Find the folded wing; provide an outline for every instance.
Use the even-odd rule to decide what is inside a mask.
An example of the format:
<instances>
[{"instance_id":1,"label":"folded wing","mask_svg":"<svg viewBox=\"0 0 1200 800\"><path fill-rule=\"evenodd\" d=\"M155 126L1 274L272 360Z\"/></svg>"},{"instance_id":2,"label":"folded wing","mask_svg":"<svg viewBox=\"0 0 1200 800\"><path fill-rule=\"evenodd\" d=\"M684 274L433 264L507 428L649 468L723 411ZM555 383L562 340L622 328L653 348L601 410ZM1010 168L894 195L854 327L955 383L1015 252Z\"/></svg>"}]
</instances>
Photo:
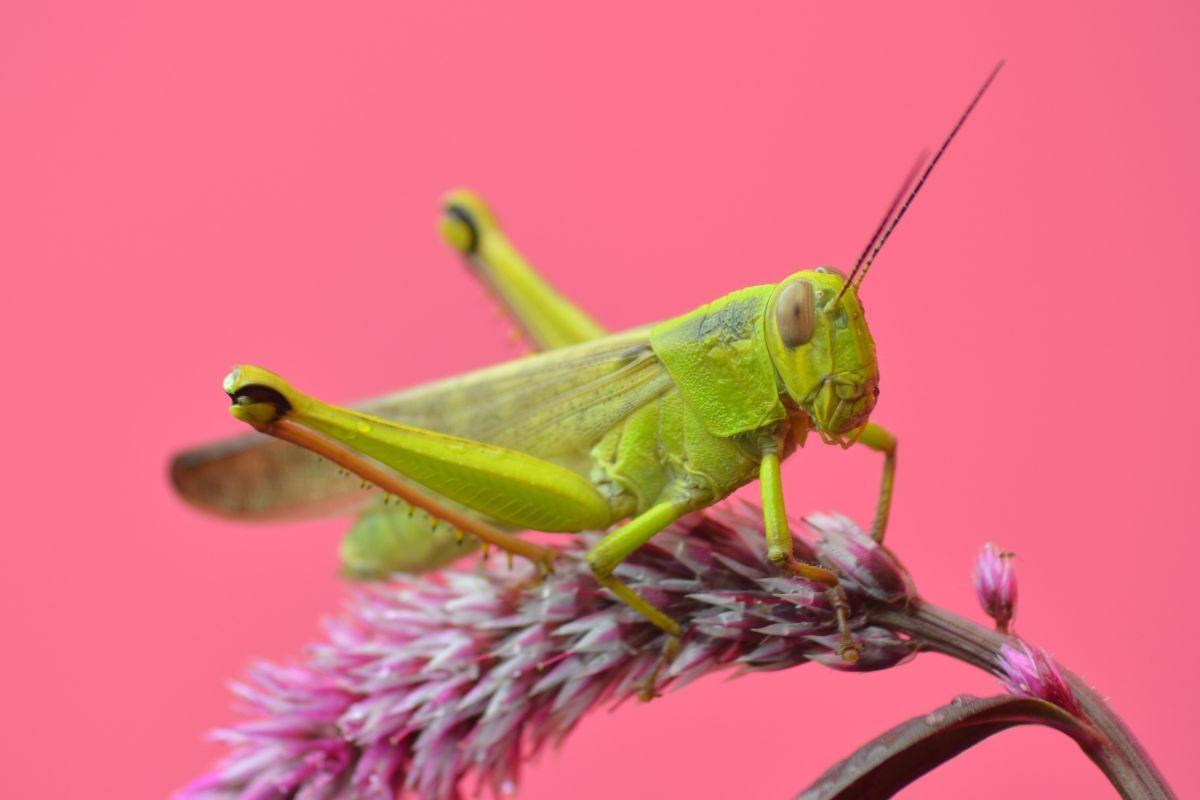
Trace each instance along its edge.
<instances>
[{"instance_id":1,"label":"folded wing","mask_svg":"<svg viewBox=\"0 0 1200 800\"><path fill-rule=\"evenodd\" d=\"M661 395L673 385L670 376L651 350L645 328L521 359L357 404L354 408L380 417L519 450L587 474L587 453L603 434L631 412ZM344 476L333 465L298 447L253 433L180 453L171 462L171 478L179 494L196 506L224 516L257 520L281 520L354 513L371 499L356 478Z\"/></svg>"}]
</instances>

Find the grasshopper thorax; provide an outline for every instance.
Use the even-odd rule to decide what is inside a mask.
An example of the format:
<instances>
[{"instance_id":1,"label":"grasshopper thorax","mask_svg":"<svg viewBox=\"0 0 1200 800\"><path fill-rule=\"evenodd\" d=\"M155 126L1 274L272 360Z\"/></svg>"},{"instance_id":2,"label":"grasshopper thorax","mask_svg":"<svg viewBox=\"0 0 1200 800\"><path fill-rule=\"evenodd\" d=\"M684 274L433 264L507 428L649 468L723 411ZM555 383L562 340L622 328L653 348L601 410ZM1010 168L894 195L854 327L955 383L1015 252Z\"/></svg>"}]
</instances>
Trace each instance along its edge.
<instances>
[{"instance_id":1,"label":"grasshopper thorax","mask_svg":"<svg viewBox=\"0 0 1200 800\"><path fill-rule=\"evenodd\" d=\"M767 347L784 391L793 403L808 414L818 432L835 441L865 424L875 404L878 393L878 368L874 345L855 286L845 287L845 277L833 269L821 267L795 273L776 286L768 303L765 318Z\"/></svg>"}]
</instances>

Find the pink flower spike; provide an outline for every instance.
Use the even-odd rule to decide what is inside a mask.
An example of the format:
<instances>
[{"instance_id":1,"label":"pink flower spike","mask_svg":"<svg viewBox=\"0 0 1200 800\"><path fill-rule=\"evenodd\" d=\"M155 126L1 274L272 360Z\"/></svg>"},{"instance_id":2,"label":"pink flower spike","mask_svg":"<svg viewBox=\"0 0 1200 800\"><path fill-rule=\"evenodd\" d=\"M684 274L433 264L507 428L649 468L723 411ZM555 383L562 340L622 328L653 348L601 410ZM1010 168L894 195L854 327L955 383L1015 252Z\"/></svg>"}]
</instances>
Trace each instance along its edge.
<instances>
[{"instance_id":1,"label":"pink flower spike","mask_svg":"<svg viewBox=\"0 0 1200 800\"><path fill-rule=\"evenodd\" d=\"M250 717L220 732L232 750L220 765L175 795L179 800L389 800L402 796L456 800L472 785L504 795L518 784L520 766L546 746L562 740L588 711L641 695L648 681L661 693L717 671L771 671L815 661L840 670L879 670L907 661L917 651L913 641L869 623L871 609L908 599L900 567L847 519L825 519L822 559L853 570L844 587L859 660L851 665L840 657L837 618L824 586L782 574L767 558L761 513L741 514L725 504L673 524L619 567L618 575L684 625L683 645L671 664L660 663L667 636L598 585L582 554L598 534L579 536L540 582L530 566L442 574L371 587L358 593L343 616L328 625L328 640L312 647L303 663L286 667L261 665L238 690ZM796 539L797 553L815 555L809 543Z\"/></svg>"},{"instance_id":2,"label":"pink flower spike","mask_svg":"<svg viewBox=\"0 0 1200 800\"><path fill-rule=\"evenodd\" d=\"M1000 682L1011 694L1031 697L1047 701L1077 716L1083 714L1072 690L1060 673L1052 658L1041 648L1019 641L1017 647L1007 644L1003 644L997 661L1000 672Z\"/></svg>"},{"instance_id":3,"label":"pink flower spike","mask_svg":"<svg viewBox=\"0 0 1200 800\"><path fill-rule=\"evenodd\" d=\"M995 620L997 630L1003 633L1007 633L1014 617L1017 600L1017 584L1012 561L1013 553L1001 551L995 544L988 543L983 546L977 558L973 578L974 589L980 604L986 613Z\"/></svg>"}]
</instances>

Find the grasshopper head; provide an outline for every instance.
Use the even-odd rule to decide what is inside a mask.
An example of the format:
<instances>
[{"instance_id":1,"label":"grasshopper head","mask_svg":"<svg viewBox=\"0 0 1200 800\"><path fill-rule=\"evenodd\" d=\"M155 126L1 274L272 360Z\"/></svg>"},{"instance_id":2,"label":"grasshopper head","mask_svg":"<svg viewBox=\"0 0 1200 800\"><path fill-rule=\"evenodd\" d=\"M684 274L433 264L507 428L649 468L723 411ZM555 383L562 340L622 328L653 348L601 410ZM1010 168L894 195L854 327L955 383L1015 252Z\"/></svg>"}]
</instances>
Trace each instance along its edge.
<instances>
[{"instance_id":1,"label":"grasshopper head","mask_svg":"<svg viewBox=\"0 0 1200 800\"><path fill-rule=\"evenodd\" d=\"M768 350L777 372L791 400L809 415L818 431L835 441L865 424L875 404L878 393L878 369L874 345L855 288L850 286L839 296L846 278L828 267L794 273L776 287L767 307L766 332Z\"/></svg>"}]
</instances>

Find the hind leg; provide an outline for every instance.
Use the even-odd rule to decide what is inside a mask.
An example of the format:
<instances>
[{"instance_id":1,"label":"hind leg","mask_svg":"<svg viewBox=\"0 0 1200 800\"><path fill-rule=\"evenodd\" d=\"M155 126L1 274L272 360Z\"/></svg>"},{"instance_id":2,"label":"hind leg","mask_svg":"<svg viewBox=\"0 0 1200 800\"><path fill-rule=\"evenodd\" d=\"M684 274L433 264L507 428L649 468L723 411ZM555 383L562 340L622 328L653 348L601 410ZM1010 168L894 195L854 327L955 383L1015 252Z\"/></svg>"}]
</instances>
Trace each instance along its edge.
<instances>
[{"instance_id":1,"label":"hind leg","mask_svg":"<svg viewBox=\"0 0 1200 800\"><path fill-rule=\"evenodd\" d=\"M548 350L605 336L607 332L584 311L564 297L536 272L505 236L487 205L474 193L464 190L450 192L444 200L444 211L441 221L441 232L448 243L464 257L473 274L484 284L535 349Z\"/></svg>"}]
</instances>

